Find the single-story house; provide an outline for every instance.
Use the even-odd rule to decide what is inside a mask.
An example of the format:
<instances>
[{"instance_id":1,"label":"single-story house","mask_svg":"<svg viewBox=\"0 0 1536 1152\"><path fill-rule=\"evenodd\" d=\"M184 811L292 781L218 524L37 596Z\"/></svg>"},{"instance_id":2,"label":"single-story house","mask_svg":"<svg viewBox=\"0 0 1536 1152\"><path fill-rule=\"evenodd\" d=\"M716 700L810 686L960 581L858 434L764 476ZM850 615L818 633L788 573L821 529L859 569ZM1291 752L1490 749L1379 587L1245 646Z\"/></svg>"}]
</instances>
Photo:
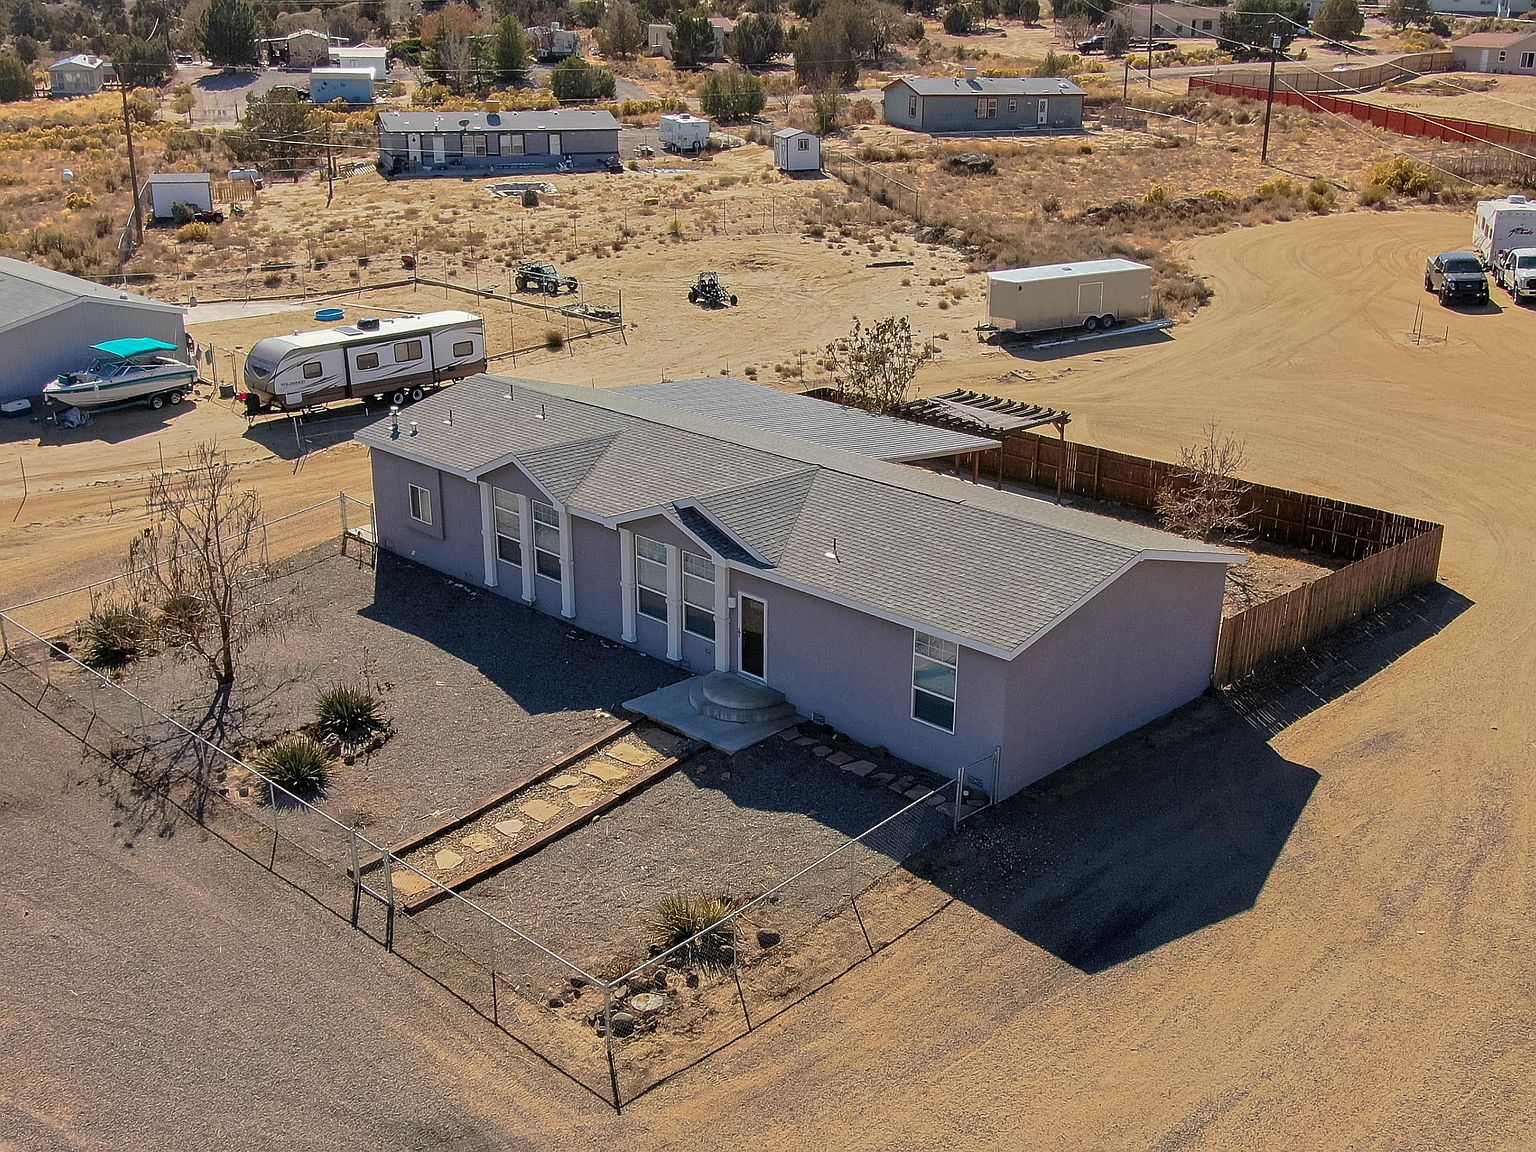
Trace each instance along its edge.
<instances>
[{"instance_id":1,"label":"single-story house","mask_svg":"<svg viewBox=\"0 0 1536 1152\"><path fill-rule=\"evenodd\" d=\"M62 59L48 68L51 96L56 97L66 97L98 93L102 90L107 78L116 74L109 61L90 54L79 54Z\"/></svg>"},{"instance_id":2,"label":"single-story house","mask_svg":"<svg viewBox=\"0 0 1536 1152\"><path fill-rule=\"evenodd\" d=\"M648 24L647 35L648 49L651 55L660 56L669 60L673 58L672 36L676 33L675 25L668 20ZM717 15L708 18L714 34L714 45L710 54L704 58L705 62L717 62L725 59L727 41L735 26L735 21L727 17Z\"/></svg>"},{"instance_id":3,"label":"single-story house","mask_svg":"<svg viewBox=\"0 0 1536 1152\"><path fill-rule=\"evenodd\" d=\"M820 138L814 134L801 129L785 128L776 131L773 135L774 164L778 170L789 172L820 171L821 166Z\"/></svg>"},{"instance_id":4,"label":"single-story house","mask_svg":"<svg viewBox=\"0 0 1536 1152\"><path fill-rule=\"evenodd\" d=\"M384 82L387 78L389 54L388 47L363 44L352 46L334 46L330 48L328 54L331 66L349 69L367 69L372 72L375 81Z\"/></svg>"},{"instance_id":5,"label":"single-story house","mask_svg":"<svg viewBox=\"0 0 1536 1152\"><path fill-rule=\"evenodd\" d=\"M266 38L258 42L265 52L267 60L272 64L292 69L308 69L328 63L328 52L335 40L327 33L310 29L300 29L282 36Z\"/></svg>"},{"instance_id":6,"label":"single-story house","mask_svg":"<svg viewBox=\"0 0 1536 1152\"><path fill-rule=\"evenodd\" d=\"M374 72L367 68L326 67L311 69L309 76L311 100L317 106L340 100L351 106L361 106L374 103Z\"/></svg>"},{"instance_id":7,"label":"single-story house","mask_svg":"<svg viewBox=\"0 0 1536 1152\"><path fill-rule=\"evenodd\" d=\"M0 374L0 402L40 395L45 384L63 372L84 369L96 355L91 346L113 339L149 337L185 348L184 311L180 306L160 302L12 258L0 258L0 362L6 367Z\"/></svg>"},{"instance_id":8,"label":"single-story house","mask_svg":"<svg viewBox=\"0 0 1536 1152\"><path fill-rule=\"evenodd\" d=\"M1176 3L1149 5L1128 5L1116 11L1115 18L1126 24L1133 38L1213 38L1217 33L1223 8L1219 7Z\"/></svg>"},{"instance_id":9,"label":"single-story house","mask_svg":"<svg viewBox=\"0 0 1536 1152\"><path fill-rule=\"evenodd\" d=\"M542 60L557 60L580 55L582 50L580 35L577 31L563 27L556 21L546 26L542 25L529 27L526 31L535 56Z\"/></svg>"},{"instance_id":10,"label":"single-story house","mask_svg":"<svg viewBox=\"0 0 1536 1152\"><path fill-rule=\"evenodd\" d=\"M379 113L379 157L387 175L409 172L552 170L564 162L575 168L593 169L618 160L619 123L605 110L559 109L521 112L390 111Z\"/></svg>"},{"instance_id":11,"label":"single-story house","mask_svg":"<svg viewBox=\"0 0 1536 1152\"><path fill-rule=\"evenodd\" d=\"M171 220L174 215L174 204L187 203L199 211L213 211L212 175L208 173L158 173L147 177L141 195L141 204L154 220Z\"/></svg>"},{"instance_id":12,"label":"single-story house","mask_svg":"<svg viewBox=\"0 0 1536 1152\"><path fill-rule=\"evenodd\" d=\"M792 709L916 764L951 776L977 762L999 765L985 789L1000 798L1194 698L1210 685L1228 567L1241 555L1053 502L999 491L903 464L647 399L643 395L481 375L365 427L356 437L370 449L379 547L698 674L678 687L703 715L734 724ZM729 716L705 704L731 698L764 701ZM745 691L714 692L721 680Z\"/></svg>"},{"instance_id":13,"label":"single-story house","mask_svg":"<svg viewBox=\"0 0 1536 1152\"><path fill-rule=\"evenodd\" d=\"M1453 70L1473 72L1513 74L1536 74L1536 32L1522 33L1476 33L1452 42Z\"/></svg>"},{"instance_id":14,"label":"single-story house","mask_svg":"<svg viewBox=\"0 0 1536 1152\"><path fill-rule=\"evenodd\" d=\"M973 68L967 68L963 77L900 77L883 87L884 118L887 123L924 132L992 135L1003 133L1080 131L1083 123L1084 89L1061 78L981 78Z\"/></svg>"}]
</instances>

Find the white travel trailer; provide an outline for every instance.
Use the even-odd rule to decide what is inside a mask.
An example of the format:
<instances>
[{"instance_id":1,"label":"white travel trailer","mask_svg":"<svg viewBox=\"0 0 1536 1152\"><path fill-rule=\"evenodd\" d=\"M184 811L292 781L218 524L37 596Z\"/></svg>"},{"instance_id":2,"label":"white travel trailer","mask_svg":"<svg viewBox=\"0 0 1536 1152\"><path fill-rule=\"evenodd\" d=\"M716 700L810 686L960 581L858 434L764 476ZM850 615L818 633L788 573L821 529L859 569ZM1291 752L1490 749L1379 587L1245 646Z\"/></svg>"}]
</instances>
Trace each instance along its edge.
<instances>
[{"instance_id":1,"label":"white travel trailer","mask_svg":"<svg viewBox=\"0 0 1536 1152\"><path fill-rule=\"evenodd\" d=\"M710 120L685 113L663 115L659 128L659 139L664 148L678 152L699 152L708 145L711 124Z\"/></svg>"},{"instance_id":2,"label":"white travel trailer","mask_svg":"<svg viewBox=\"0 0 1536 1152\"><path fill-rule=\"evenodd\" d=\"M1502 199L1492 199L1478 202L1474 231L1474 250L1485 266L1494 267L1505 250L1536 246L1536 204L1523 195L1512 195Z\"/></svg>"},{"instance_id":3,"label":"white travel trailer","mask_svg":"<svg viewBox=\"0 0 1536 1152\"><path fill-rule=\"evenodd\" d=\"M253 346L246 360L244 401L251 415L268 407L289 410L350 398L388 398L394 405L404 405L449 382L485 370L486 360L483 319L465 311L447 311L382 319L364 318L351 325L263 339Z\"/></svg>"}]
</instances>

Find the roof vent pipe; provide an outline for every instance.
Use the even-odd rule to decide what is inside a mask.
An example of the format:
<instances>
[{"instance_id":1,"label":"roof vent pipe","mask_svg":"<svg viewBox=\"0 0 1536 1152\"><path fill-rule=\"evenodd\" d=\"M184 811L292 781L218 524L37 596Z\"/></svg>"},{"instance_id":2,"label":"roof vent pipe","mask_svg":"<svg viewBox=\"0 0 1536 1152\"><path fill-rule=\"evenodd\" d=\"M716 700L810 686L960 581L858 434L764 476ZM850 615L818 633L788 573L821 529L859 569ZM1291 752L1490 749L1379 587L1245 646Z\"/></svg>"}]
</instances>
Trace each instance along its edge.
<instances>
[{"instance_id":1,"label":"roof vent pipe","mask_svg":"<svg viewBox=\"0 0 1536 1152\"><path fill-rule=\"evenodd\" d=\"M418 422L413 419L410 423L410 431L409 435L413 437L417 435L418 429Z\"/></svg>"},{"instance_id":2,"label":"roof vent pipe","mask_svg":"<svg viewBox=\"0 0 1536 1152\"><path fill-rule=\"evenodd\" d=\"M453 427L453 416L451 407L447 409L446 416L444 420L444 424L449 427Z\"/></svg>"},{"instance_id":3,"label":"roof vent pipe","mask_svg":"<svg viewBox=\"0 0 1536 1152\"><path fill-rule=\"evenodd\" d=\"M823 554L827 558L840 563L840 557L838 553L836 537L832 538L830 549Z\"/></svg>"},{"instance_id":4,"label":"roof vent pipe","mask_svg":"<svg viewBox=\"0 0 1536 1152\"><path fill-rule=\"evenodd\" d=\"M398 406L391 406L389 410L390 422L390 432L391 438L398 438L399 434L399 424L398 420L399 410Z\"/></svg>"}]
</instances>

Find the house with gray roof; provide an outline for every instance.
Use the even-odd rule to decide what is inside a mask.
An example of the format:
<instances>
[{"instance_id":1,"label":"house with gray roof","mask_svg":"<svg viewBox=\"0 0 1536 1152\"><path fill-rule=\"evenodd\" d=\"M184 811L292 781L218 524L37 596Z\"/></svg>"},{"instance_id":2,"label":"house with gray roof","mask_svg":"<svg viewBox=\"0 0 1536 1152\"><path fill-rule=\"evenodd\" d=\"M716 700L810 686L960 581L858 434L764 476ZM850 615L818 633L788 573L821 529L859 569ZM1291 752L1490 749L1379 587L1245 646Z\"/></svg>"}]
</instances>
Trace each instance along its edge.
<instances>
[{"instance_id":1,"label":"house with gray roof","mask_svg":"<svg viewBox=\"0 0 1536 1152\"><path fill-rule=\"evenodd\" d=\"M139 337L159 339L181 348L185 341L183 308L11 258L0 257L0 361L6 368L0 375L0 402L40 395L44 386L62 372L84 369L97 355L91 346L108 340Z\"/></svg>"},{"instance_id":2,"label":"house with gray roof","mask_svg":"<svg viewBox=\"0 0 1536 1152\"><path fill-rule=\"evenodd\" d=\"M967 68L961 77L898 77L883 88L884 120L890 124L928 133L982 135L1081 131L1083 123L1084 89L1064 78L1026 78L980 77L974 68Z\"/></svg>"},{"instance_id":3,"label":"house with gray roof","mask_svg":"<svg viewBox=\"0 0 1536 1152\"><path fill-rule=\"evenodd\" d=\"M596 169L619 160L619 123L605 110L563 108L537 111L382 111L378 118L379 158L385 174L463 175L472 172L552 171L564 165L574 169Z\"/></svg>"},{"instance_id":4,"label":"house with gray roof","mask_svg":"<svg viewBox=\"0 0 1536 1152\"><path fill-rule=\"evenodd\" d=\"M695 673L695 677L627 706L732 751L803 716L822 720L855 739L951 777L978 760L999 765L988 791L1008 794L1200 694L1210 684L1228 566L1240 555L1045 500L1001 492L893 461L908 455L913 434L889 417L887 444L877 426L816 437L798 416L768 418L766 403L738 418L718 401L680 406L631 389L603 390L478 375L357 433L371 454L379 547Z\"/></svg>"}]
</instances>

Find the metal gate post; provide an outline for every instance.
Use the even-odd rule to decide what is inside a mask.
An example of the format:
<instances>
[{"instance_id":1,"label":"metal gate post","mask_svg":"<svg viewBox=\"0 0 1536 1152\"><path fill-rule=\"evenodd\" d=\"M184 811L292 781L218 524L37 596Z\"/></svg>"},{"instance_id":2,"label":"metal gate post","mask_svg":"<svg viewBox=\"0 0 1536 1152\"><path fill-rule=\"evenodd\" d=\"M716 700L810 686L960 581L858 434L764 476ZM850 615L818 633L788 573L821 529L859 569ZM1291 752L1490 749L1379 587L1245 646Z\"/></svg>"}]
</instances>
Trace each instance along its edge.
<instances>
[{"instance_id":1,"label":"metal gate post","mask_svg":"<svg viewBox=\"0 0 1536 1152\"><path fill-rule=\"evenodd\" d=\"M952 829L957 828L961 820L960 812L965 793L965 783L967 772L966 766L961 766L955 782L955 794L952 808L953 812Z\"/></svg>"},{"instance_id":2,"label":"metal gate post","mask_svg":"<svg viewBox=\"0 0 1536 1152\"><path fill-rule=\"evenodd\" d=\"M271 853L269 859L269 871L275 872L275 857L279 835L278 814L278 792L281 787L269 781L267 785L268 798L271 809L271 818L273 839Z\"/></svg>"},{"instance_id":3,"label":"metal gate post","mask_svg":"<svg viewBox=\"0 0 1536 1152\"><path fill-rule=\"evenodd\" d=\"M351 827L349 831L350 863L352 882L352 896L351 923L352 927L357 928L360 920L361 880L359 865L356 827Z\"/></svg>"},{"instance_id":4,"label":"metal gate post","mask_svg":"<svg viewBox=\"0 0 1536 1152\"><path fill-rule=\"evenodd\" d=\"M393 952L393 939L396 910L393 880L393 858L387 850L382 850L381 856L384 878L384 892L386 903L386 920L385 943L386 951Z\"/></svg>"},{"instance_id":5,"label":"metal gate post","mask_svg":"<svg viewBox=\"0 0 1536 1152\"><path fill-rule=\"evenodd\" d=\"M499 1026L499 1004L496 977L496 956L494 930L494 922L488 917L482 917L486 927L488 942L487 967L490 975L492 996L493 1022Z\"/></svg>"},{"instance_id":6,"label":"metal gate post","mask_svg":"<svg viewBox=\"0 0 1536 1152\"><path fill-rule=\"evenodd\" d=\"M616 1113L621 1113L622 1108L613 1047L612 1012L612 986L606 981L603 985L604 1001L603 1010L605 1046L610 1073L610 1080L614 1106Z\"/></svg>"}]
</instances>

